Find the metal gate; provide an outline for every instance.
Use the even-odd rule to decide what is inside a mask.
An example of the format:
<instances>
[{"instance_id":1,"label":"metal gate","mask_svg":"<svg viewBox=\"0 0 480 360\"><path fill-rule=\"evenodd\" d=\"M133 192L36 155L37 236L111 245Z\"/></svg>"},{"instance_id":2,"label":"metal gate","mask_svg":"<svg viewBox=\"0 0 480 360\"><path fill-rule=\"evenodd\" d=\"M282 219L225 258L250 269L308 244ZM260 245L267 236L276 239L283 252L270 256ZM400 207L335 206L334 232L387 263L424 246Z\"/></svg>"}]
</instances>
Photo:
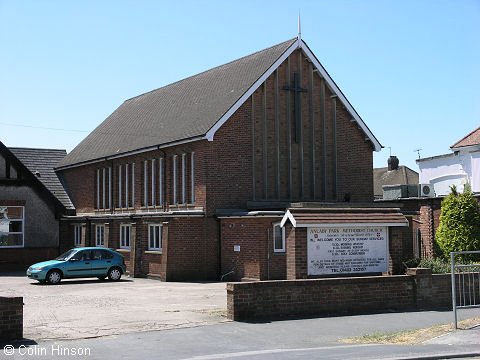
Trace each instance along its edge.
<instances>
[{"instance_id":1,"label":"metal gate","mask_svg":"<svg viewBox=\"0 0 480 360\"><path fill-rule=\"evenodd\" d=\"M468 264L468 265L457 263L455 257L459 255L480 254L480 251L465 251L463 252L451 252L451 268L452 304L454 315L455 328L458 329L457 309L464 308L471 308L480 307L480 264Z\"/></svg>"}]
</instances>

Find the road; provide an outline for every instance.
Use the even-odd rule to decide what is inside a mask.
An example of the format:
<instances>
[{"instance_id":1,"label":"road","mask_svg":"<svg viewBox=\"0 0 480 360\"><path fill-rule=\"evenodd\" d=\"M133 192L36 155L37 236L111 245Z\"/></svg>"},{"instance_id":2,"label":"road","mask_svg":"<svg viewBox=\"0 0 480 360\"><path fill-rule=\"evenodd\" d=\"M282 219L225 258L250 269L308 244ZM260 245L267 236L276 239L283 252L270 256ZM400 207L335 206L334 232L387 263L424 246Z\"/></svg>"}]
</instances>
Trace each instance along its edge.
<instances>
[{"instance_id":1,"label":"road","mask_svg":"<svg viewBox=\"0 0 480 360\"><path fill-rule=\"evenodd\" d=\"M26 354L26 350L37 351L37 358L50 359L63 359L72 358L71 351L82 352L85 359L189 359L196 360L219 359L318 359L398 359L445 358L461 355L466 359L474 355L480 357L480 336L480 328L465 330L459 334L461 339L470 338L465 343L458 345L449 345L449 339L442 345L442 339L427 344L415 345L346 345L338 342L339 339L379 332L389 332L420 328L451 322L451 312L441 312L430 311L426 312L394 313L294 320L260 323L245 323L231 322L197 327L127 334L91 339L64 341L50 341L31 343L29 348L16 348L14 356L7 356L0 351L0 359L27 359L30 355ZM479 316L480 309L471 309L461 314L465 317ZM70 356L65 356L66 351L70 351Z\"/></svg>"}]
</instances>

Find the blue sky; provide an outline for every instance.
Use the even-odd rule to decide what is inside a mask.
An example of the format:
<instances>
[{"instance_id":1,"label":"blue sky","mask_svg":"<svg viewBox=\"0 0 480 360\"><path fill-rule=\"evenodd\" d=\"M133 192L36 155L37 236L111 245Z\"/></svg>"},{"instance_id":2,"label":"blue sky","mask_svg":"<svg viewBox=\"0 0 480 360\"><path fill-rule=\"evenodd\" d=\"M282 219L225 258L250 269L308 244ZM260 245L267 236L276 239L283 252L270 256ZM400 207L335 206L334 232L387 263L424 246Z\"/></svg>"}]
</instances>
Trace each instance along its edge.
<instances>
[{"instance_id":1,"label":"blue sky","mask_svg":"<svg viewBox=\"0 0 480 360\"><path fill-rule=\"evenodd\" d=\"M374 167L386 166L389 151L400 158L400 163L417 170L415 149L421 148L422 158L447 153L451 145L480 125L480 0L405 0L251 1L164 1L28 1L0 0L0 140L8 146L59 148L72 149L126 99L270 46L296 36L298 11L301 10L302 36L363 119L385 148L374 156Z\"/></svg>"}]
</instances>

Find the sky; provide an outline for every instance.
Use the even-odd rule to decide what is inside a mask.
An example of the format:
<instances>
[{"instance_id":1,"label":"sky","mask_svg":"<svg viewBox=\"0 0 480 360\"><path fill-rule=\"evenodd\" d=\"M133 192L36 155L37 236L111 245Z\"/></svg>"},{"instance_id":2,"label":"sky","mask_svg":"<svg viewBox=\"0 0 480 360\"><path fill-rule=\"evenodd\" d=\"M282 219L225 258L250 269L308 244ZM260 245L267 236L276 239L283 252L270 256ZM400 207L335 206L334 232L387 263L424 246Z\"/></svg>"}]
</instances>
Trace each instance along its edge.
<instances>
[{"instance_id":1,"label":"sky","mask_svg":"<svg viewBox=\"0 0 480 360\"><path fill-rule=\"evenodd\" d=\"M480 0L258 0L216 1L68 0L0 0L0 141L11 147L60 148L70 151L90 132L127 99L292 38L298 34L297 19L300 11L302 37L385 149L374 154L374 167L385 167L390 154L397 156L401 163L417 171L418 148L422 158L449 153L450 146L480 125Z\"/></svg>"}]
</instances>

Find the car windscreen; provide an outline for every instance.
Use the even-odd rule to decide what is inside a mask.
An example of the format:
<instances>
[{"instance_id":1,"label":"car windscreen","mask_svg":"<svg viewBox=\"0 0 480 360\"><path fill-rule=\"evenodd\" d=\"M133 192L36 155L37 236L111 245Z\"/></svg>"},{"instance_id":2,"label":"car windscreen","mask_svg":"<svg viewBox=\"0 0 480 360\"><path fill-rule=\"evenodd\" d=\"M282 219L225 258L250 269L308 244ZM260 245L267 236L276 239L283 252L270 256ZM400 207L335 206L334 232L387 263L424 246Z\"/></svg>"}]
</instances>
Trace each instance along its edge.
<instances>
[{"instance_id":1,"label":"car windscreen","mask_svg":"<svg viewBox=\"0 0 480 360\"><path fill-rule=\"evenodd\" d=\"M73 254L77 252L77 250L73 249L70 250L57 257L55 260L68 260Z\"/></svg>"}]
</instances>

